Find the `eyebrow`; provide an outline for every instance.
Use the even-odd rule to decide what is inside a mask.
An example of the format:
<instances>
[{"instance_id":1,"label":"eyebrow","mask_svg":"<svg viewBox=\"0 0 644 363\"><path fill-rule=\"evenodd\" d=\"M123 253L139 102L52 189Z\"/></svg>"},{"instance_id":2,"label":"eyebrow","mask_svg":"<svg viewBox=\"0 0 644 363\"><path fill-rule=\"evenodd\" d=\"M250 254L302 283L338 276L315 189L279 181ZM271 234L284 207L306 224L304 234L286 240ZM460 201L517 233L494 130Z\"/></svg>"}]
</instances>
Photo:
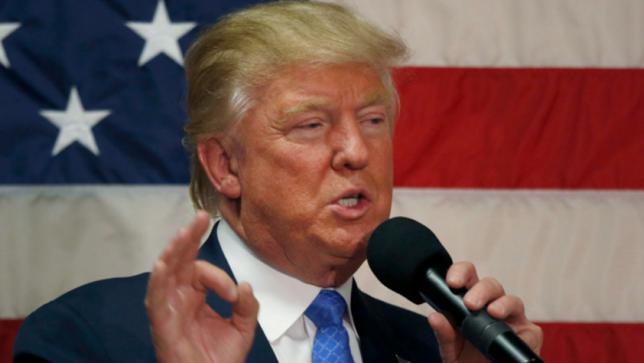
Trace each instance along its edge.
<instances>
[{"instance_id":1,"label":"eyebrow","mask_svg":"<svg viewBox=\"0 0 644 363\"><path fill-rule=\"evenodd\" d=\"M389 98L386 93L384 93L381 91L375 91L364 98L363 100L356 109L356 111L368 107L376 105L384 105L388 110L392 106Z\"/></svg>"},{"instance_id":2,"label":"eyebrow","mask_svg":"<svg viewBox=\"0 0 644 363\"><path fill-rule=\"evenodd\" d=\"M303 103L298 104L282 112L280 116L281 119L288 119L298 114L310 111L315 111L322 110L326 109L330 107L330 103L320 100L313 100L311 101L307 101Z\"/></svg>"},{"instance_id":3,"label":"eyebrow","mask_svg":"<svg viewBox=\"0 0 644 363\"><path fill-rule=\"evenodd\" d=\"M294 106L282 112L280 119L288 119L303 112L324 110L330 108L331 104L323 100L311 100ZM392 106L388 96L384 93L380 91L376 91L363 98L363 99L358 105L355 110L356 111L375 105L383 104L388 109Z\"/></svg>"}]
</instances>

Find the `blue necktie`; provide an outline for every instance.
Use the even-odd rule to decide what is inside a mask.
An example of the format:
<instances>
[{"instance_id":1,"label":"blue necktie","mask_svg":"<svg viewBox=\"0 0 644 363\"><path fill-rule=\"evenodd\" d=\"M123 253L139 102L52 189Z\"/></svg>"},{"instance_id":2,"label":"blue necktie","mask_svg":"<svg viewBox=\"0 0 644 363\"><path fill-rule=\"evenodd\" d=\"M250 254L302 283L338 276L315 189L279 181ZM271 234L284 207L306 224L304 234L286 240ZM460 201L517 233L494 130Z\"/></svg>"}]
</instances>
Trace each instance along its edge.
<instances>
[{"instance_id":1,"label":"blue necktie","mask_svg":"<svg viewBox=\"0 0 644 363\"><path fill-rule=\"evenodd\" d=\"M340 294L333 290L321 290L318 295L305 312L306 316L313 321L317 328L313 346L312 359L312 363L353 363L349 343L347 331L342 324L343 317L346 310L346 303Z\"/></svg>"}]
</instances>

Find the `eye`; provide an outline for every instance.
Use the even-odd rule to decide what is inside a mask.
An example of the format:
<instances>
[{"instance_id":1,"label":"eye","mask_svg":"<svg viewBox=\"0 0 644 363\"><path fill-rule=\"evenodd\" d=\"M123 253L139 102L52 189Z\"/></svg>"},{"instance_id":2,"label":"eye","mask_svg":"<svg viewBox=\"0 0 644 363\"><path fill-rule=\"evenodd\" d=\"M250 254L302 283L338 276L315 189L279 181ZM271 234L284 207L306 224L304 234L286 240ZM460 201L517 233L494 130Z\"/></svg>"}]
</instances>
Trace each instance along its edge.
<instances>
[{"instance_id":1,"label":"eye","mask_svg":"<svg viewBox=\"0 0 644 363\"><path fill-rule=\"evenodd\" d=\"M373 125L377 125L385 122L385 119L382 117L370 117L368 120L369 123Z\"/></svg>"},{"instance_id":2,"label":"eye","mask_svg":"<svg viewBox=\"0 0 644 363\"><path fill-rule=\"evenodd\" d=\"M303 129L315 129L320 128L323 126L322 122L316 121L309 121L311 122L307 122L297 125L296 128Z\"/></svg>"},{"instance_id":3,"label":"eye","mask_svg":"<svg viewBox=\"0 0 644 363\"><path fill-rule=\"evenodd\" d=\"M379 130L388 125L388 119L385 105L376 104L376 105L367 106L359 111L358 116L363 128L364 127L370 129Z\"/></svg>"},{"instance_id":4,"label":"eye","mask_svg":"<svg viewBox=\"0 0 644 363\"><path fill-rule=\"evenodd\" d=\"M370 112L361 117L361 127L365 135L377 136L386 135L390 135L390 129L388 126L388 119L384 112Z\"/></svg>"},{"instance_id":5,"label":"eye","mask_svg":"<svg viewBox=\"0 0 644 363\"><path fill-rule=\"evenodd\" d=\"M386 125L386 118L384 115L378 114L372 114L370 115L365 115L362 119L361 123L362 121L363 126L370 127L379 127L385 125Z\"/></svg>"},{"instance_id":6,"label":"eye","mask_svg":"<svg viewBox=\"0 0 644 363\"><path fill-rule=\"evenodd\" d=\"M288 134L289 139L300 142L309 142L315 140L319 140L325 133L328 127L328 123L325 119L318 117L307 117L296 123L289 129Z\"/></svg>"}]
</instances>

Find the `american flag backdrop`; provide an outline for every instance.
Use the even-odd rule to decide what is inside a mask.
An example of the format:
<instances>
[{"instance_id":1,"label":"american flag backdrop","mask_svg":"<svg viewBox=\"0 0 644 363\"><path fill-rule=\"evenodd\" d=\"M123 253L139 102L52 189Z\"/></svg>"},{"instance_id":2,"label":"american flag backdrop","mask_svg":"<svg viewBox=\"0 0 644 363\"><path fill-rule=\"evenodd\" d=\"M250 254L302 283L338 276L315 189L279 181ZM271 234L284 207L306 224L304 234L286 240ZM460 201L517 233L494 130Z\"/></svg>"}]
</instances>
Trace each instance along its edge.
<instances>
[{"instance_id":1,"label":"american flag backdrop","mask_svg":"<svg viewBox=\"0 0 644 363\"><path fill-rule=\"evenodd\" d=\"M394 72L403 105L395 136L395 188L392 214L413 217L432 228L456 260L472 260L482 275L498 277L509 293L523 297L528 315L545 329L544 357L549 362L640 362L644 357L644 2L638 0L344 0L346 4L385 29L397 31L413 51L406 64ZM14 335L24 315L63 292L95 279L146 271L168 240L193 214L186 190L189 179L188 157L180 143L185 120L183 56L191 41L219 16L254 1L178 0L0 0L0 361L9 360ZM426 314L429 308L412 306L377 283L365 266L357 274L359 285L376 296Z\"/></svg>"}]
</instances>

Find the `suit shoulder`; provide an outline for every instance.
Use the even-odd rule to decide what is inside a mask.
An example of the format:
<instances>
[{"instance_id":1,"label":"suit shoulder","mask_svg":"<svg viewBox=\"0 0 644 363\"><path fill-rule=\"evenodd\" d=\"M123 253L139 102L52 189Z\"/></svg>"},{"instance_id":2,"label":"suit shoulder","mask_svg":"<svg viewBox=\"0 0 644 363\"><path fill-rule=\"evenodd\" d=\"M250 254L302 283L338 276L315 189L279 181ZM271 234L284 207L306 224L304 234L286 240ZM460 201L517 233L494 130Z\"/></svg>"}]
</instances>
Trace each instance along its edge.
<instances>
[{"instance_id":1,"label":"suit shoulder","mask_svg":"<svg viewBox=\"0 0 644 363\"><path fill-rule=\"evenodd\" d=\"M71 290L51 302L50 304L60 303L70 305L75 305L82 303L83 306L77 306L81 309L85 306L90 306L94 303L108 303L120 305L135 301L139 302L144 297L146 292L149 273L140 274L126 277L110 278L91 282Z\"/></svg>"},{"instance_id":2,"label":"suit shoulder","mask_svg":"<svg viewBox=\"0 0 644 363\"><path fill-rule=\"evenodd\" d=\"M117 360L119 352L127 351L127 347L138 344L141 354L146 355L147 348L151 350L151 345L148 329L148 323L143 301L147 285L148 273L134 276L96 281L74 289L37 309L25 319L18 334L14 350L14 360L19 361L39 358L51 361L110 361Z\"/></svg>"}]
</instances>

